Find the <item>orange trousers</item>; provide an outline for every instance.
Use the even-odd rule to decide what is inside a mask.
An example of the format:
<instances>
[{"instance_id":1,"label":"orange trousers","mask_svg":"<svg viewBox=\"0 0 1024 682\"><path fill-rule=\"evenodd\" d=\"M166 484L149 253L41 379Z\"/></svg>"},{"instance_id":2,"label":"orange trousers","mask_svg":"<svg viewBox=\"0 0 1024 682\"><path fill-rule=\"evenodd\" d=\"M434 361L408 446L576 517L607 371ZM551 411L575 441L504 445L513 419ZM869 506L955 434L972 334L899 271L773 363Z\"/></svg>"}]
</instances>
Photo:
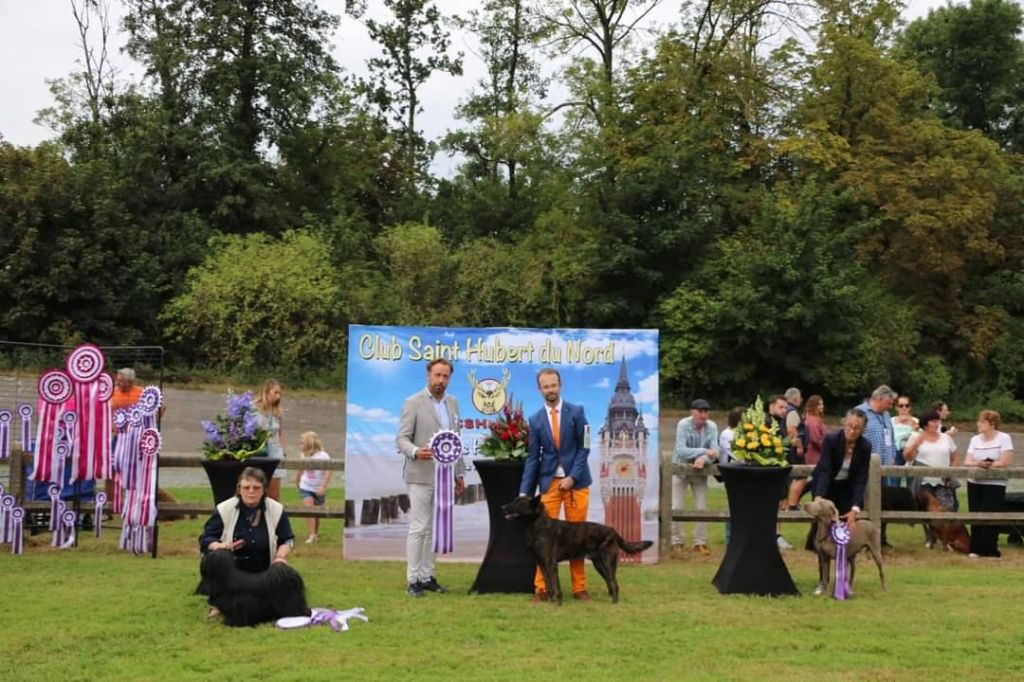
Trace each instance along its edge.
<instances>
[{"instance_id":1,"label":"orange trousers","mask_svg":"<svg viewBox=\"0 0 1024 682\"><path fill-rule=\"evenodd\" d=\"M542 504L549 518L559 519L560 511L564 505L565 520L571 522L582 522L587 520L587 515L589 499L589 488L564 491L560 490L558 486L562 479L555 478L546 492L542 494L541 499ZM585 572L584 559L570 560L570 570L572 586L572 592L576 594L585 590ZM535 592L546 591L546 584L542 573L538 567L535 574Z\"/></svg>"}]
</instances>

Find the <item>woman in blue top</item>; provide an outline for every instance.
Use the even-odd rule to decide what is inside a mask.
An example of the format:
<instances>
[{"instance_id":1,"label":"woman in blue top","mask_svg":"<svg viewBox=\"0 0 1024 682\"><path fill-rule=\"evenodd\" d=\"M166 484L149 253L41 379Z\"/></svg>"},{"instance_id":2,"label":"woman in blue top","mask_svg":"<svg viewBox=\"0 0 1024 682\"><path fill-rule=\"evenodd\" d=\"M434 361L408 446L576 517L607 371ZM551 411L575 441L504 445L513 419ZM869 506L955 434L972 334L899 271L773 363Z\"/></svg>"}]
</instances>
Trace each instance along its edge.
<instances>
[{"instance_id":1,"label":"woman in blue top","mask_svg":"<svg viewBox=\"0 0 1024 682\"><path fill-rule=\"evenodd\" d=\"M282 391L281 384L275 379L268 379L253 402L258 412L261 426L267 429L269 433L266 449L268 457L281 460L285 457L282 445L283 440L282 427L282 414L281 401ZM275 471L269 485L267 493L270 498L279 501L281 480L284 476L284 470L279 466Z\"/></svg>"}]
</instances>

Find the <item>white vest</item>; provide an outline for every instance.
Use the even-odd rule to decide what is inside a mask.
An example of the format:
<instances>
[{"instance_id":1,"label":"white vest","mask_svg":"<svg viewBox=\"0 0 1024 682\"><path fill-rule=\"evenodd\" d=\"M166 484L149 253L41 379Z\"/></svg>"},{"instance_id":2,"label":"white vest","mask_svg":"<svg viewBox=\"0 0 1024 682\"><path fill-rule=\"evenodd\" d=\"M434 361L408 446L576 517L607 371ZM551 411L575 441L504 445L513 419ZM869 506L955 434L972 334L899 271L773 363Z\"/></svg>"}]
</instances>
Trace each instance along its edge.
<instances>
[{"instance_id":1,"label":"white vest","mask_svg":"<svg viewBox=\"0 0 1024 682\"><path fill-rule=\"evenodd\" d=\"M240 515L238 505L242 504L236 495L217 505L217 511L223 521L224 529L220 541L224 543L232 543L235 526ZM269 542L270 562L272 563L276 553L278 542L277 544L276 528L284 510L283 505L269 497L265 497L264 501Z\"/></svg>"}]
</instances>

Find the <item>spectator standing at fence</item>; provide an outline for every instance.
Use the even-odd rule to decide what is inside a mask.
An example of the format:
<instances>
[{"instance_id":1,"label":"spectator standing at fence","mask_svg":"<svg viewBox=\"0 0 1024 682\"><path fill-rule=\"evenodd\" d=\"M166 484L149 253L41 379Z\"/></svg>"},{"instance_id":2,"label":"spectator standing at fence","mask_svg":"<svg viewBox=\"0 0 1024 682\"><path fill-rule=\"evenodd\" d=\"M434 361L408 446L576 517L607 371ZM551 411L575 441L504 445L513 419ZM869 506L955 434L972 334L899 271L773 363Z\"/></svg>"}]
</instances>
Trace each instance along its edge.
<instances>
[{"instance_id":1,"label":"spectator standing at fence","mask_svg":"<svg viewBox=\"0 0 1024 682\"><path fill-rule=\"evenodd\" d=\"M253 402L258 414L260 425L268 431L268 437L266 447L266 455L271 459L284 460L282 417L283 413L281 401L282 397L282 386L276 379L271 378L266 380ZM285 475L284 469L279 464L270 480L267 493L270 498L276 501L280 501L280 489L281 481Z\"/></svg>"},{"instance_id":2,"label":"spectator standing at fence","mask_svg":"<svg viewBox=\"0 0 1024 682\"><path fill-rule=\"evenodd\" d=\"M705 399L696 399L691 404L691 414L677 423L674 453L675 463L690 464L699 472L708 464L715 462L719 456L719 441L717 425L709 419L710 405ZM683 477L673 476L672 485L672 506L676 509L683 508L686 490L690 488L694 501L694 509L700 512L707 509L708 478L701 473ZM707 546L707 522L696 522L694 529L694 551L700 556L709 556L710 552ZM685 530L681 522L673 522L672 527L672 558L682 558L685 551Z\"/></svg>"},{"instance_id":3,"label":"spectator standing at fence","mask_svg":"<svg viewBox=\"0 0 1024 682\"><path fill-rule=\"evenodd\" d=\"M734 438L734 430L739 424L745 411L744 406L738 406L729 411L727 418L727 428L723 430L719 436L719 464L729 464L733 462L732 451L732 445ZM724 529L725 543L728 544L731 538L731 522L727 521Z\"/></svg>"},{"instance_id":4,"label":"spectator standing at fence","mask_svg":"<svg viewBox=\"0 0 1024 682\"><path fill-rule=\"evenodd\" d=\"M937 411L930 410L922 415L920 421L921 431L912 435L903 451L906 461L916 466L938 467L945 468L958 465L959 455L956 444L948 434L940 432L941 420ZM911 486L915 493L922 489L935 496L944 509L954 512L957 507L955 490L951 479L939 477L917 477L911 479ZM931 548L929 524L925 522L924 527L927 548Z\"/></svg>"},{"instance_id":5,"label":"spectator standing at fence","mask_svg":"<svg viewBox=\"0 0 1024 682\"><path fill-rule=\"evenodd\" d=\"M941 432L945 433L949 433L950 436L955 436L957 429L954 425L945 425L950 415L950 410L947 403L941 400L931 403L931 409L935 410L939 413L941 421L940 428Z\"/></svg>"},{"instance_id":6,"label":"spectator standing at fence","mask_svg":"<svg viewBox=\"0 0 1024 682\"><path fill-rule=\"evenodd\" d=\"M804 457L804 465L816 466L820 458L822 444L827 431L824 421L824 403L821 395L811 395L804 406L804 425L806 433L807 445ZM789 510L799 510L799 501L809 483L809 477L795 479L790 487L790 493L788 504Z\"/></svg>"},{"instance_id":7,"label":"spectator standing at fence","mask_svg":"<svg viewBox=\"0 0 1024 682\"><path fill-rule=\"evenodd\" d=\"M426 369L426 388L411 395L403 403L396 440L397 450L404 456L402 476L408 491L410 503L406 550L407 562L407 595L417 598L423 597L426 592L446 593L434 575L435 559L433 547L435 479L435 464L430 446L434 434L441 430L460 431L459 408L456 398L446 393L453 370L451 362L443 357L428 362ZM455 496L460 495L464 487L464 463L460 456L455 465Z\"/></svg>"},{"instance_id":8,"label":"spectator standing at fence","mask_svg":"<svg viewBox=\"0 0 1024 682\"><path fill-rule=\"evenodd\" d=\"M863 435L871 444L872 452L879 454L881 466L891 466L895 464L895 436L891 417L888 411L892 406L897 396L896 392L886 385L881 385L875 389L867 400L855 408L865 413L867 420ZM883 485L898 486L900 478L896 477L884 477Z\"/></svg>"},{"instance_id":9,"label":"spectator standing at fence","mask_svg":"<svg viewBox=\"0 0 1024 682\"><path fill-rule=\"evenodd\" d=\"M326 491L330 482L331 474L330 470L300 470L296 478L296 485L303 505L307 507L322 507L325 502ZM299 448L303 459L325 461L331 460L329 454L325 452L321 439L316 432L310 431L301 434L299 441ZM304 543L309 544L317 541L320 522L319 517L308 517L307 521L308 535Z\"/></svg>"},{"instance_id":10,"label":"spectator standing at fence","mask_svg":"<svg viewBox=\"0 0 1024 682\"><path fill-rule=\"evenodd\" d=\"M964 466L988 470L1010 467L1013 456L1013 446L1011 436L999 430L1001 418L998 412L984 409L979 415L977 422L978 433L970 439ZM968 479L968 499L971 512L998 512L1003 510L1008 479ZM1001 556L998 546L998 526L983 524L972 524L970 558Z\"/></svg>"},{"instance_id":11,"label":"spectator standing at fence","mask_svg":"<svg viewBox=\"0 0 1024 682\"><path fill-rule=\"evenodd\" d=\"M912 434L918 431L920 427L919 420L911 413L912 407L912 400L907 396L901 395L897 397L895 405L897 413L892 419L896 452L895 462L899 465L909 462L903 453Z\"/></svg>"},{"instance_id":12,"label":"spectator standing at fence","mask_svg":"<svg viewBox=\"0 0 1024 682\"><path fill-rule=\"evenodd\" d=\"M787 426L786 426L789 403L784 395L773 395L768 398L767 411L765 418L765 426L770 427L774 426L780 437L788 438ZM779 498L778 507L781 511L787 508L790 491L790 486L788 478L784 483ZM792 545L781 535L781 523L777 523L777 544L780 550L792 549Z\"/></svg>"}]
</instances>

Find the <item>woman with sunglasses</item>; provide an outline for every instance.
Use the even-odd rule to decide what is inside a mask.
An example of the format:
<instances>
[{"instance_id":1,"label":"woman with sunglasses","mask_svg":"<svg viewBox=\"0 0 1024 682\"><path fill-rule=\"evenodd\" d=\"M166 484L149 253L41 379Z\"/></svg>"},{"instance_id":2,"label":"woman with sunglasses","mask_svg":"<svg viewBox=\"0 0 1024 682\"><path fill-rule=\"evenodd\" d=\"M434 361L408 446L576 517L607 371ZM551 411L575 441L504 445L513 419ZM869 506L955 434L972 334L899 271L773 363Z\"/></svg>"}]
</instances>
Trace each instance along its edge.
<instances>
[{"instance_id":1,"label":"woman with sunglasses","mask_svg":"<svg viewBox=\"0 0 1024 682\"><path fill-rule=\"evenodd\" d=\"M904 454L904 450L911 436L920 429L919 420L911 413L912 407L912 402L908 396L900 395L897 399L895 404L897 413L892 419L896 452L896 460L897 465L905 464L907 460ZM910 487L914 487L912 480Z\"/></svg>"}]
</instances>

